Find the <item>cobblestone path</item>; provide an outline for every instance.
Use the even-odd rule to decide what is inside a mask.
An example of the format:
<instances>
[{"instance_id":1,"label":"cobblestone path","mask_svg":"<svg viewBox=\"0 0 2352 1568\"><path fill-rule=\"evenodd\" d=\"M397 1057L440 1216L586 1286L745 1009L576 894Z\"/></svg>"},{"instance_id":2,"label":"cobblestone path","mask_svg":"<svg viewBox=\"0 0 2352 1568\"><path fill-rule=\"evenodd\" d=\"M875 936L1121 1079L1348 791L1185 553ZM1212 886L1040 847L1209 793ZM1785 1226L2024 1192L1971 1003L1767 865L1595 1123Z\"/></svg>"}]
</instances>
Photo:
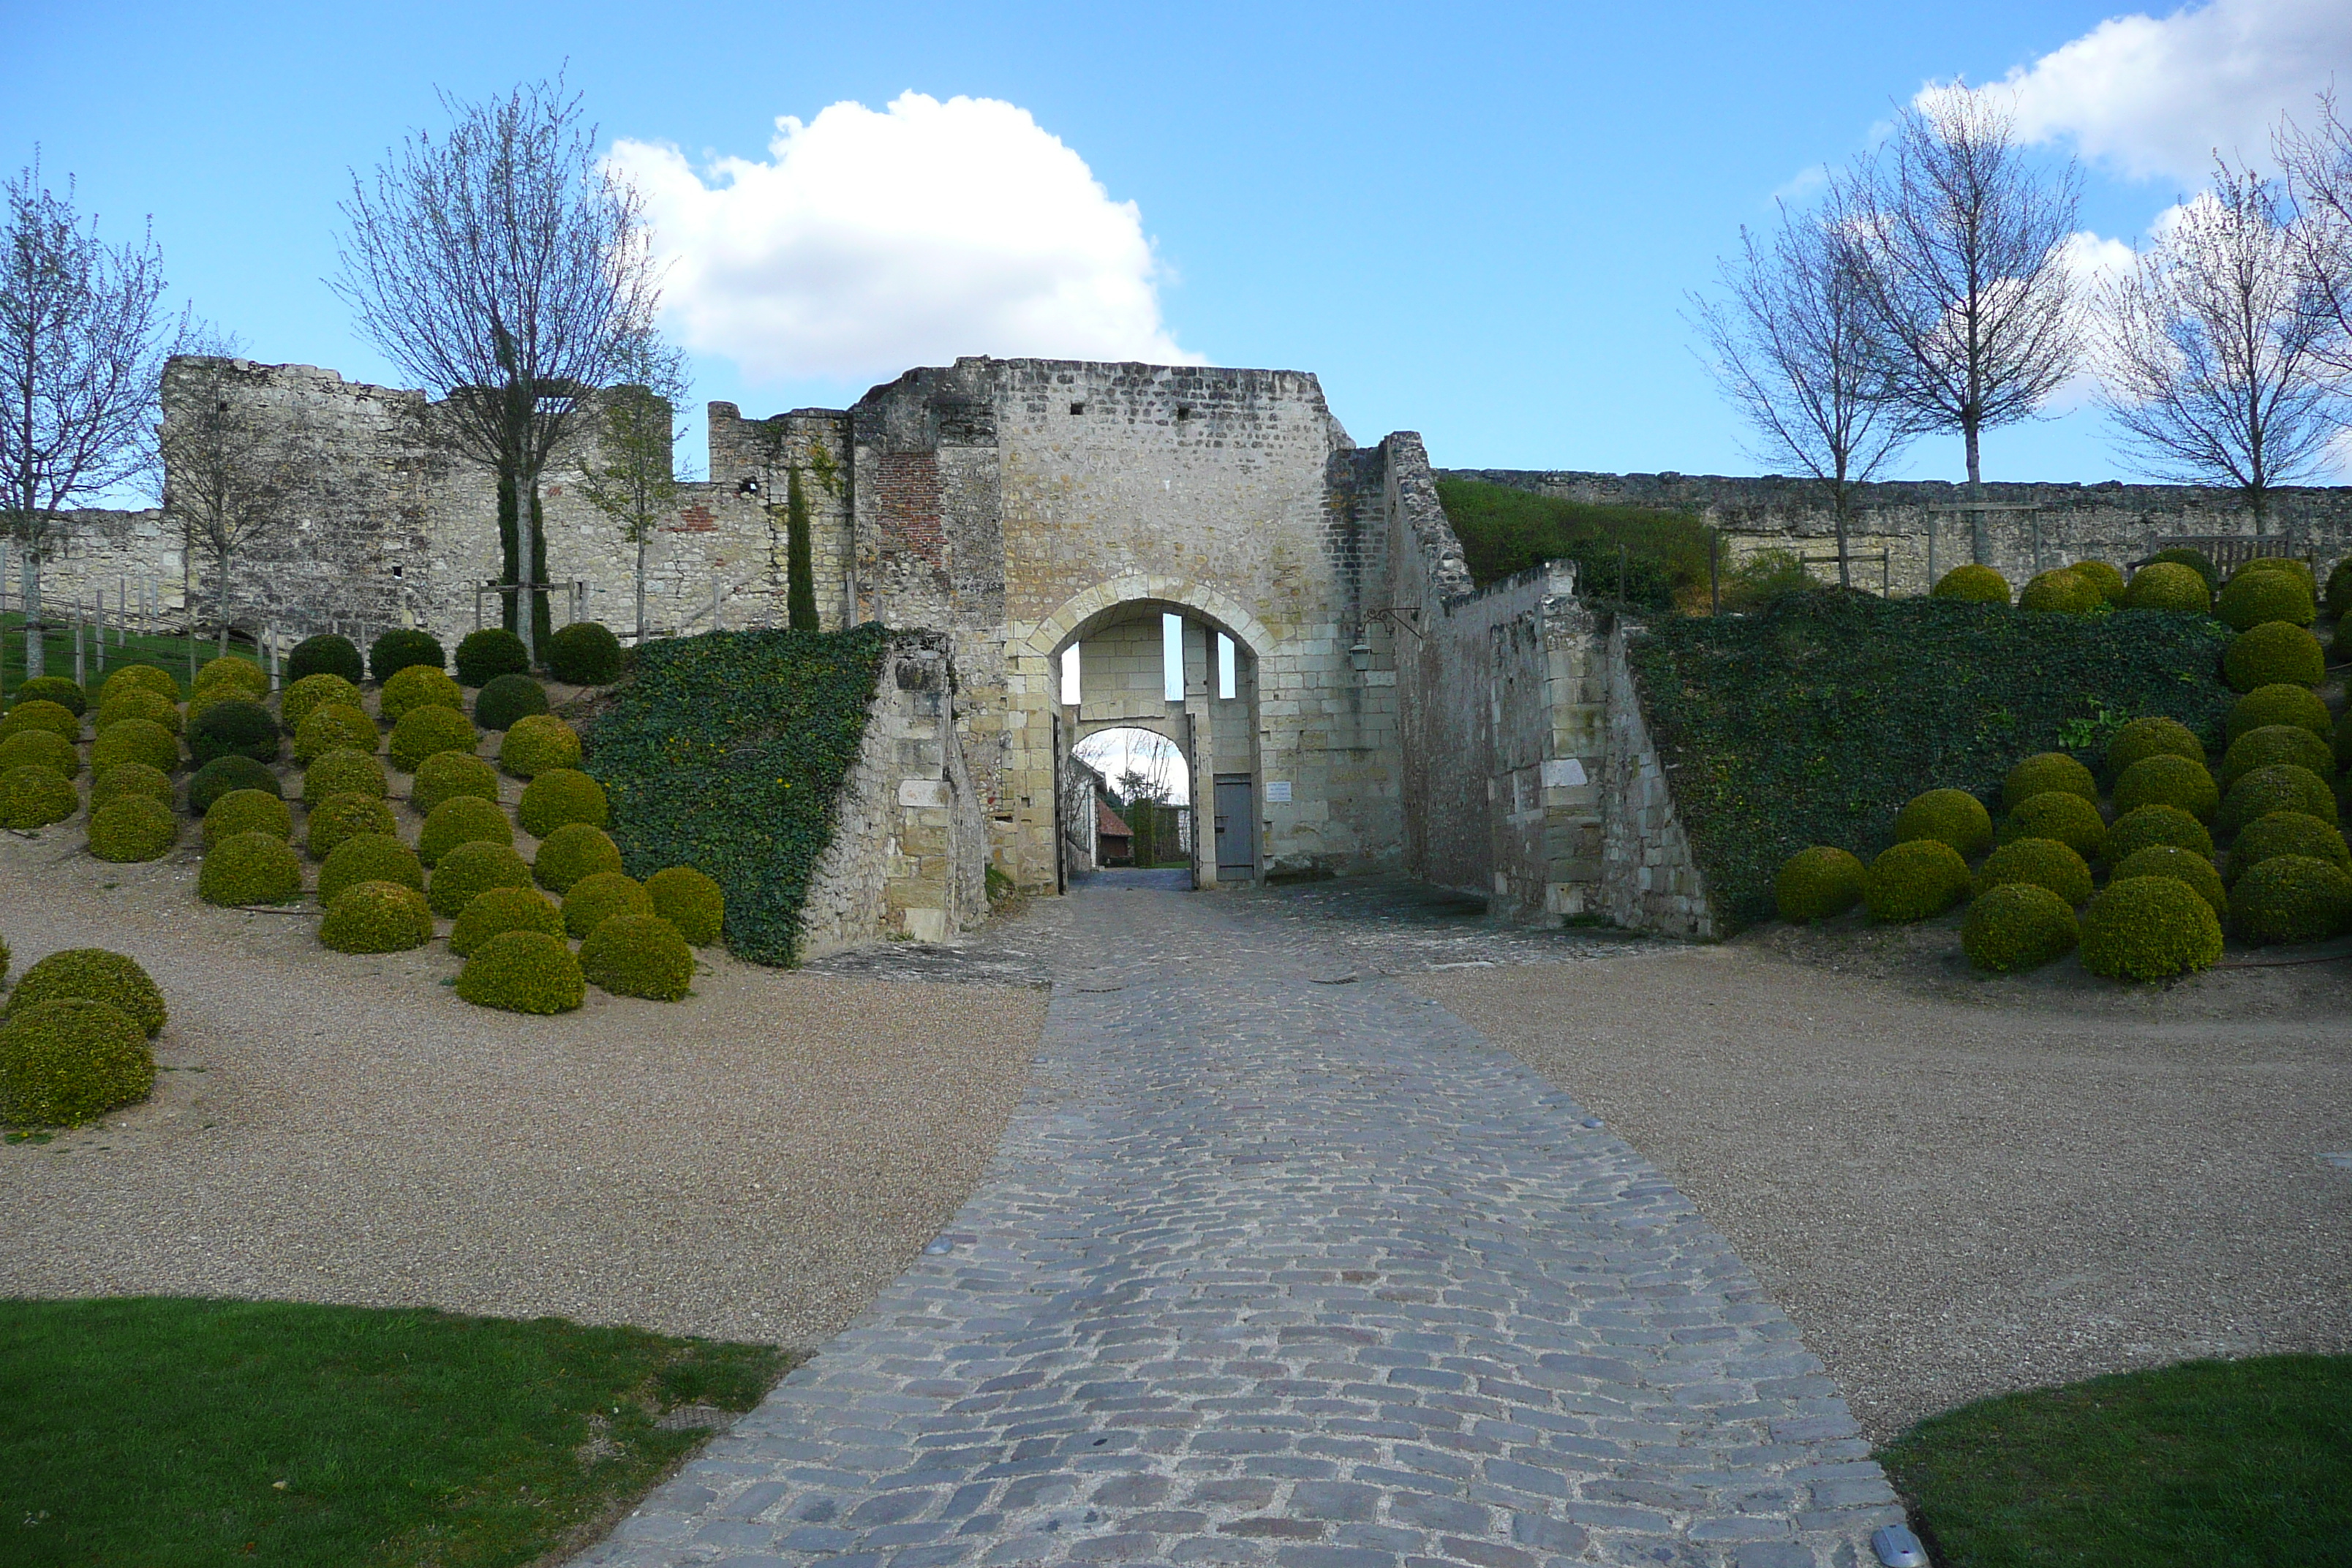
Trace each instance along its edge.
<instances>
[{"instance_id":1,"label":"cobblestone path","mask_svg":"<svg viewBox=\"0 0 2352 1568\"><path fill-rule=\"evenodd\" d=\"M1872 1563L1869 1531L1902 1517L1834 1387L1725 1242L1659 1174L1570 1100L1437 1006L1346 966L1350 952L1239 899L1093 887L1043 909L1058 978L1035 1077L988 1176L946 1235L849 1328L580 1560L588 1565L793 1564L1234 1563L1320 1568L1602 1563L1842 1568Z\"/></svg>"}]
</instances>

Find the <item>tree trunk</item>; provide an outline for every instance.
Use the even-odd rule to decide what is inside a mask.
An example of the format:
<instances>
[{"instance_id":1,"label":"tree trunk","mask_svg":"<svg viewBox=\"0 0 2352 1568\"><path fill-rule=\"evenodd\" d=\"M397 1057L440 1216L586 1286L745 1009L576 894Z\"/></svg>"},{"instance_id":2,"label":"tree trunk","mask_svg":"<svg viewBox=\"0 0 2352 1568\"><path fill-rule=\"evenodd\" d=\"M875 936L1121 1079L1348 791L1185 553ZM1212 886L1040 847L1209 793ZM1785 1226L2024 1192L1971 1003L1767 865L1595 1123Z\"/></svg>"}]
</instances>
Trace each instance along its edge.
<instances>
[{"instance_id":1,"label":"tree trunk","mask_svg":"<svg viewBox=\"0 0 2352 1568\"><path fill-rule=\"evenodd\" d=\"M1969 494L1970 500L1982 501L1979 427L1975 419L1969 419L1964 425ZM1969 512L1971 538L1971 558L1976 564L1986 564L1989 547L1986 516L1980 510Z\"/></svg>"},{"instance_id":2,"label":"tree trunk","mask_svg":"<svg viewBox=\"0 0 2352 1568\"><path fill-rule=\"evenodd\" d=\"M513 584L520 582L518 484L512 470L501 468L499 478L499 524L500 549L500 584ZM505 630L520 635L520 598L510 586L500 591L501 623Z\"/></svg>"},{"instance_id":3,"label":"tree trunk","mask_svg":"<svg viewBox=\"0 0 2352 1568\"><path fill-rule=\"evenodd\" d=\"M1833 515L1840 587L1843 591L1852 588L1849 533L1849 496L1842 454L1838 472L1832 483Z\"/></svg>"},{"instance_id":4,"label":"tree trunk","mask_svg":"<svg viewBox=\"0 0 2352 1568\"><path fill-rule=\"evenodd\" d=\"M217 578L215 594L219 626L217 644L218 657L226 657L228 652L231 606L229 603L230 555L227 550L216 552L216 567Z\"/></svg>"},{"instance_id":5,"label":"tree trunk","mask_svg":"<svg viewBox=\"0 0 2352 1568\"><path fill-rule=\"evenodd\" d=\"M535 477L530 485L530 503L528 508L530 578L532 635L528 644L535 655L537 647L548 640L552 632L551 611L547 587L549 582L546 537L542 507Z\"/></svg>"},{"instance_id":6,"label":"tree trunk","mask_svg":"<svg viewBox=\"0 0 2352 1568\"><path fill-rule=\"evenodd\" d=\"M45 674L45 644L41 621L41 590L38 552L28 543L22 553L21 573L22 597L25 616L26 651L25 659L26 679L37 678Z\"/></svg>"},{"instance_id":7,"label":"tree trunk","mask_svg":"<svg viewBox=\"0 0 2352 1568\"><path fill-rule=\"evenodd\" d=\"M646 575L647 539L642 531L636 542L635 582L635 615L636 645L642 647L646 639Z\"/></svg>"}]
</instances>

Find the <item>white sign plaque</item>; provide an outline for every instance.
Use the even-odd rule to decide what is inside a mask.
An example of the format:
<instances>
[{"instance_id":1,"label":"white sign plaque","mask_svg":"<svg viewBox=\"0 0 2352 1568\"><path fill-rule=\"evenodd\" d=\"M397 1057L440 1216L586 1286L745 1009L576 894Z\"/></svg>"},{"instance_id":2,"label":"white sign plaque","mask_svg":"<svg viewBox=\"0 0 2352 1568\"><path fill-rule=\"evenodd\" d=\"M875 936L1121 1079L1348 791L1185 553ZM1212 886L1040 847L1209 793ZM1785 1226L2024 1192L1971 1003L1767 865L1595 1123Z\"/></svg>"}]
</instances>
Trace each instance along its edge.
<instances>
[{"instance_id":1,"label":"white sign plaque","mask_svg":"<svg viewBox=\"0 0 2352 1568\"><path fill-rule=\"evenodd\" d=\"M1265 785L1265 799L1268 804L1289 804L1292 798L1290 780L1268 781Z\"/></svg>"}]
</instances>

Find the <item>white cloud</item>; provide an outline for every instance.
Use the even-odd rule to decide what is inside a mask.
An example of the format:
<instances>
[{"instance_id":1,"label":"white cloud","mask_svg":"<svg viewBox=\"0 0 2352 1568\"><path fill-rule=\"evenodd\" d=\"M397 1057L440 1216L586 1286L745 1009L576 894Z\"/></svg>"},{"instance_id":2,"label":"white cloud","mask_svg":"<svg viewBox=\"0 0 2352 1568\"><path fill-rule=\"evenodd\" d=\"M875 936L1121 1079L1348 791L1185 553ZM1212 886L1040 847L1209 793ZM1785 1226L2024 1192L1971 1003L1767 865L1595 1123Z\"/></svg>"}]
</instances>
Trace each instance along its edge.
<instances>
[{"instance_id":1,"label":"white cloud","mask_svg":"<svg viewBox=\"0 0 2352 1568\"><path fill-rule=\"evenodd\" d=\"M808 122L780 117L767 162L726 157L698 172L676 147L632 141L615 142L610 163L643 193L665 275L665 308L674 330L691 349L730 356L754 380L877 376L968 354L1201 363L1176 344L1161 320L1157 288L1163 276L1134 202L1113 201L1082 159L1020 108L999 100L906 93L877 112L855 102L834 103Z\"/></svg>"},{"instance_id":2,"label":"white cloud","mask_svg":"<svg viewBox=\"0 0 2352 1568\"><path fill-rule=\"evenodd\" d=\"M2029 141L2069 141L2084 158L2107 164L2126 176L2202 183L2217 149L2237 161L2267 161L2271 132L2284 111L2307 120L2318 94L2341 76L2352 79L2352 6L2344 0L2211 0L2158 19L2140 13L2115 16L2030 65L2013 68L2000 86L2014 93L2021 133Z\"/></svg>"},{"instance_id":3,"label":"white cloud","mask_svg":"<svg viewBox=\"0 0 2352 1568\"><path fill-rule=\"evenodd\" d=\"M2133 268L2137 254L2130 243L2084 230L2071 234L2062 247L2062 260L2076 284L2084 308L2085 344L2095 343L2104 331L2103 292L2105 287ZM2095 366L2095 353L2087 353L2072 376L2053 394L2046 406L2049 413L2063 415L2086 407L2095 403L2099 384ZM2168 208L2151 228L2152 236L2170 226L2178 208Z\"/></svg>"}]
</instances>

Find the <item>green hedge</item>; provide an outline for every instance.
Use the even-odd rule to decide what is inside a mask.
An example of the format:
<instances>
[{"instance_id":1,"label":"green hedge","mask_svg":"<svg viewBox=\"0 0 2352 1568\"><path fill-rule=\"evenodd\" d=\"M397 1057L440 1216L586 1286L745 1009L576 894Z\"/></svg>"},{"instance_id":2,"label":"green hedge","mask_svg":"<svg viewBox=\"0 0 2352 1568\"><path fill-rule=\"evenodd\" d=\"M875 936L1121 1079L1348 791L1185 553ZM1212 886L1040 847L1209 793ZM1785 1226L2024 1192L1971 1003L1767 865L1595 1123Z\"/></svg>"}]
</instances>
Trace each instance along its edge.
<instances>
[{"instance_id":1,"label":"green hedge","mask_svg":"<svg viewBox=\"0 0 2352 1568\"><path fill-rule=\"evenodd\" d=\"M1475 584L1483 586L1556 558L1576 561L1580 590L1589 597L1626 602L1655 611L1672 607L1677 589L1704 598L1708 580L1708 527L1696 516L1674 510L1576 502L1468 479L1443 478L1436 480L1438 495ZM1726 551L1719 569L1728 579L1733 563Z\"/></svg>"},{"instance_id":2,"label":"green hedge","mask_svg":"<svg viewBox=\"0 0 2352 1568\"><path fill-rule=\"evenodd\" d=\"M1895 599L1822 593L1785 595L1753 616L1664 620L1631 645L1651 730L1720 919L1735 929L1769 914L1775 873L1790 854L1810 845L1838 845L1867 857L1890 842L1896 812L1926 784L1992 798L2019 758L2056 749L2093 763L2119 722L2146 715L2169 716L2218 741L2231 695L2218 676L2225 630L2212 620L2129 609L2087 619L1936 598Z\"/></svg>"},{"instance_id":3,"label":"green hedge","mask_svg":"<svg viewBox=\"0 0 2352 1568\"><path fill-rule=\"evenodd\" d=\"M632 674L590 731L583 769L605 786L611 807L609 829L631 874L644 876L670 866L690 866L714 878L725 894L725 937L731 952L752 962L786 965L795 961L801 910L815 863L830 841L835 799L863 739L866 710L887 644L887 632L871 626L843 632L751 631L648 643L635 654ZM1769 894L1772 873L1801 839L1790 843L1764 868L1760 887Z\"/></svg>"}]
</instances>

